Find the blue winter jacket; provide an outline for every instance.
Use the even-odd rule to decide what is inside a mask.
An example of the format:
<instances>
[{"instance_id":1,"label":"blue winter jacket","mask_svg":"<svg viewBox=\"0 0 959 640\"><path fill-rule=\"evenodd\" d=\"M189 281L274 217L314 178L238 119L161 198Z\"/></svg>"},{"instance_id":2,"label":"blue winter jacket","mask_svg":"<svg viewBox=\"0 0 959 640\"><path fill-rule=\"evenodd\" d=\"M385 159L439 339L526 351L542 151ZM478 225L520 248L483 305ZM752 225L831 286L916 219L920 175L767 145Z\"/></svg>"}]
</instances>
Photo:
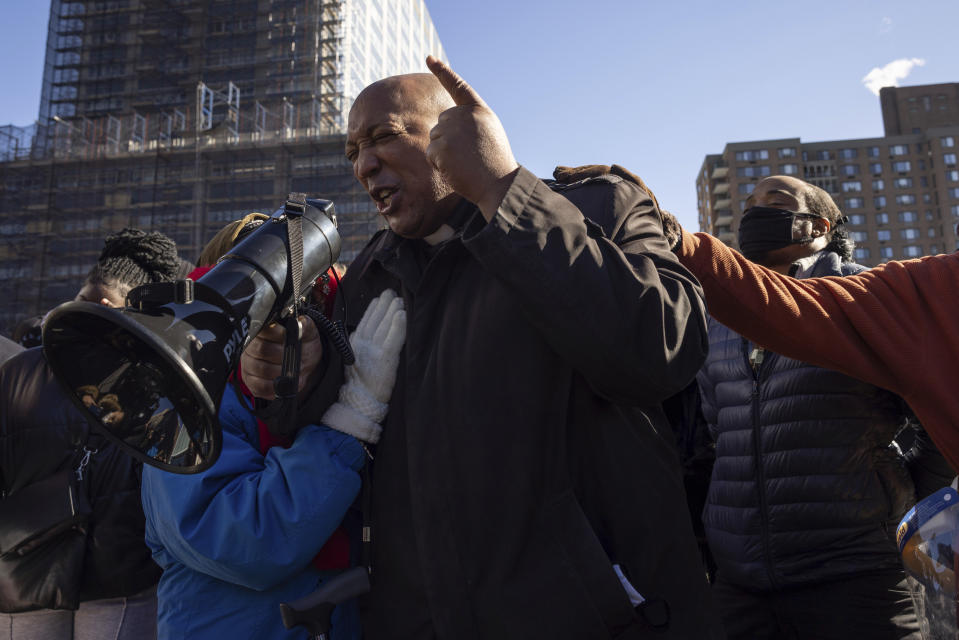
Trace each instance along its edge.
<instances>
[{"instance_id":1,"label":"blue winter jacket","mask_svg":"<svg viewBox=\"0 0 959 640\"><path fill-rule=\"evenodd\" d=\"M159 586L158 639L220 640L309 638L305 630L287 631L282 624L278 604L299 598L315 590L327 576L309 563L339 524L360 490L364 451L356 439L323 426L308 426L300 430L290 448L273 447L264 455L259 451L256 419L230 389L225 391L220 412L223 435L223 451L214 466L201 474L182 475L144 467L141 499L146 517L146 540L163 572ZM332 639L355 639L360 637L358 613L354 602L334 610Z\"/></svg>"}]
</instances>

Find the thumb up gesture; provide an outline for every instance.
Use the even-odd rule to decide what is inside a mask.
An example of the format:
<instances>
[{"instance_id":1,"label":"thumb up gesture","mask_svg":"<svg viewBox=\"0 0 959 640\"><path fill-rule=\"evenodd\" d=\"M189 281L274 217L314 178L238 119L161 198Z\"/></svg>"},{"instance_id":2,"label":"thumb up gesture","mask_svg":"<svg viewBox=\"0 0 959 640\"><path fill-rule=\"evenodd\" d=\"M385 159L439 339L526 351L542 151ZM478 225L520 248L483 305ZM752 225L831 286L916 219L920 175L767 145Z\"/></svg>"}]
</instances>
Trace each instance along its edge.
<instances>
[{"instance_id":1,"label":"thumb up gesture","mask_svg":"<svg viewBox=\"0 0 959 640\"><path fill-rule=\"evenodd\" d=\"M457 193L479 206L485 218L489 221L494 216L519 167L512 153L507 136L497 116L472 87L447 65L430 55L426 61L429 68L449 94L456 105L441 113L437 124L431 131L427 155L431 163L446 179Z\"/></svg>"}]
</instances>

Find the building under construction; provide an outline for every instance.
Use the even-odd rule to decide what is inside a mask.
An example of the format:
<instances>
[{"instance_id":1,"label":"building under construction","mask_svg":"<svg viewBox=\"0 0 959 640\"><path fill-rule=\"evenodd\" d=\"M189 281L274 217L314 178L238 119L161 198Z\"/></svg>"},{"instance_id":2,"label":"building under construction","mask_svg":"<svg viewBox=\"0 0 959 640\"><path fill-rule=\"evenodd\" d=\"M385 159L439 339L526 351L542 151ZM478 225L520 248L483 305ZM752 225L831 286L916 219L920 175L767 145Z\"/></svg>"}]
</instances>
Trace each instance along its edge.
<instances>
[{"instance_id":1,"label":"building under construction","mask_svg":"<svg viewBox=\"0 0 959 640\"><path fill-rule=\"evenodd\" d=\"M18 320L41 313L74 296L108 234L128 226L162 231L177 241L182 257L194 259L207 239L225 223L251 211L274 211L292 190L334 201L343 240L342 261L349 261L381 224L374 206L355 179L343 153L346 112L353 98L367 83L384 76L421 69L427 53L446 58L422 0L52 0L39 119L29 127L0 126L0 272L6 293L0 302L0 329L9 334Z\"/></svg>"}]
</instances>

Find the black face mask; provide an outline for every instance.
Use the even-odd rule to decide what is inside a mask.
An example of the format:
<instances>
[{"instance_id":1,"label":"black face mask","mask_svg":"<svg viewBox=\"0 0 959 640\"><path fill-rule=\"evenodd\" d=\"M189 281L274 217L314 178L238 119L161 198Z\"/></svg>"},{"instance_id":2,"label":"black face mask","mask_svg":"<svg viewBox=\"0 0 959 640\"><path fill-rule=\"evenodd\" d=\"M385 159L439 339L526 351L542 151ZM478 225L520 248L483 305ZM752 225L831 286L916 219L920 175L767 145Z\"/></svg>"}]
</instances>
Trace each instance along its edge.
<instances>
[{"instance_id":1,"label":"black face mask","mask_svg":"<svg viewBox=\"0 0 959 640\"><path fill-rule=\"evenodd\" d=\"M745 211L739 227L738 240L741 252L747 259L754 261L761 258L768 252L794 244L807 244L815 239L805 234L801 224L797 224L797 219L821 218L815 214L798 212L769 207L751 207Z\"/></svg>"}]
</instances>

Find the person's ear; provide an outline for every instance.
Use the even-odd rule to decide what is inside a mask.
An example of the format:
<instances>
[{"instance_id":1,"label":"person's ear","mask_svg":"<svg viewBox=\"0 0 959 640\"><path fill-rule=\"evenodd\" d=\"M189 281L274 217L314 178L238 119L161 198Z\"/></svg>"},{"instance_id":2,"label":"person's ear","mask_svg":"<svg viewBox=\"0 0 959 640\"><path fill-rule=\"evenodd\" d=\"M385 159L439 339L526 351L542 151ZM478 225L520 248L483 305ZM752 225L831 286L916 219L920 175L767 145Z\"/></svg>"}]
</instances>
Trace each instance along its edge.
<instances>
[{"instance_id":1,"label":"person's ear","mask_svg":"<svg viewBox=\"0 0 959 640\"><path fill-rule=\"evenodd\" d=\"M812 225L811 235L814 239L828 234L830 227L830 221L824 218L815 218Z\"/></svg>"}]
</instances>

